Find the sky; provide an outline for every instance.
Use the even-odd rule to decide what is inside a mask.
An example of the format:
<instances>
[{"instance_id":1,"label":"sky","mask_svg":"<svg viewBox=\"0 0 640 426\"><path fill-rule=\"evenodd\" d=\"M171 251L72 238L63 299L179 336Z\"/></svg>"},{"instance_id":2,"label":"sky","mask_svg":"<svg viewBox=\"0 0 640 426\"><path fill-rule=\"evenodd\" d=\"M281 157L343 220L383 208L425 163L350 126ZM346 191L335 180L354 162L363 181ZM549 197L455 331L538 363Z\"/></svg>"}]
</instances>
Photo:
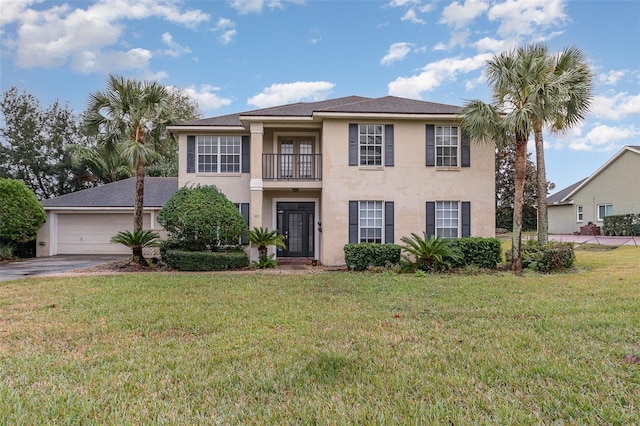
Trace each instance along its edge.
<instances>
[{"instance_id":1,"label":"sky","mask_svg":"<svg viewBox=\"0 0 640 426\"><path fill-rule=\"evenodd\" d=\"M391 95L461 106L473 98L490 102L490 89L482 75L487 60L497 53L533 42L544 42L553 54L573 45L583 51L594 73L595 90L592 108L583 122L561 135L545 132L547 178L557 186L553 193L593 173L625 145L640 145L640 0L395 0L373 1L267 0L184 1L174 0L116 0L82 1L0 0L0 90L4 92L14 86L37 97L43 108L58 100L79 114L86 108L89 94L105 88L109 73L138 79L153 80L185 91L198 102L203 118L298 102L307 102L353 95L375 97Z\"/></svg>"}]
</instances>

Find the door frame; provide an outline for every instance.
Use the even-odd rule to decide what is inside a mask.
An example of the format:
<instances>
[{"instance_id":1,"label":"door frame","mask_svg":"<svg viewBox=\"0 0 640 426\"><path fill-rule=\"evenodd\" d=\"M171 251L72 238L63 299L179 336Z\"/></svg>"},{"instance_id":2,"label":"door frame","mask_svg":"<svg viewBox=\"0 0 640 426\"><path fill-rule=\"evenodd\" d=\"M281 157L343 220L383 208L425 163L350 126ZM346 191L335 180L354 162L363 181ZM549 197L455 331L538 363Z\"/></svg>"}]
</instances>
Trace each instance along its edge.
<instances>
[{"instance_id":1,"label":"door frame","mask_svg":"<svg viewBox=\"0 0 640 426\"><path fill-rule=\"evenodd\" d=\"M277 204L280 202L314 202L314 216L315 220L314 227L314 259L321 259L321 243L320 238L321 234L318 229L318 222L321 222L320 213L320 198L302 197L274 197L272 200L272 229L277 229ZM277 258L277 251L276 256Z\"/></svg>"}]
</instances>

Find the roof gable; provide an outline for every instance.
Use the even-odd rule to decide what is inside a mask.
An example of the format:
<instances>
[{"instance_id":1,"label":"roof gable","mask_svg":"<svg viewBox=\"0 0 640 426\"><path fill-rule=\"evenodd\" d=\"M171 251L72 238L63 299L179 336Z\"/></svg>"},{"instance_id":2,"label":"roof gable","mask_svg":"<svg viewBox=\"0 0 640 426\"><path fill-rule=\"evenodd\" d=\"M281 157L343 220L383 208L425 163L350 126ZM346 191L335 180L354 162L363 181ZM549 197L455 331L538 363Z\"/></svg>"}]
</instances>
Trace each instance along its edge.
<instances>
[{"instance_id":1,"label":"roof gable","mask_svg":"<svg viewBox=\"0 0 640 426\"><path fill-rule=\"evenodd\" d=\"M43 208L48 209L62 207L76 207L80 208L95 207L134 207L136 177L126 179L63 195L42 201ZM144 207L162 207L167 201L177 190L178 181L176 177L145 177L144 198Z\"/></svg>"},{"instance_id":2,"label":"roof gable","mask_svg":"<svg viewBox=\"0 0 640 426\"><path fill-rule=\"evenodd\" d=\"M559 204L569 202L572 196L574 195L590 182L593 180L624 154L627 152L631 152L640 155L640 146L627 145L625 146L594 173L588 177L569 186L548 197L547 200L548 204Z\"/></svg>"}]
</instances>

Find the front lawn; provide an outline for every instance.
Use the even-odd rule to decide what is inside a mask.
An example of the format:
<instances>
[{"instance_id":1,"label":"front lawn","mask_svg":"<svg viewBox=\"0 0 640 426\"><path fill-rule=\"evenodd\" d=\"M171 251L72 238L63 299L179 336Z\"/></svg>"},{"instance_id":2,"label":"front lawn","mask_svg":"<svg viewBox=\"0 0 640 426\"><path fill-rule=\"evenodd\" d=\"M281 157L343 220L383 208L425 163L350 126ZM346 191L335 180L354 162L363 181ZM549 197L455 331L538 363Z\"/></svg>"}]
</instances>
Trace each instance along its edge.
<instances>
[{"instance_id":1,"label":"front lawn","mask_svg":"<svg viewBox=\"0 0 640 426\"><path fill-rule=\"evenodd\" d=\"M634 424L640 416L640 364L624 361L627 354L640 355L640 248L626 247L607 251L577 251L580 273L515 277L508 273L473 276L448 275L421 277L406 275L333 272L299 275L152 273L70 278L36 278L0 284L0 424L346 424Z\"/></svg>"}]
</instances>

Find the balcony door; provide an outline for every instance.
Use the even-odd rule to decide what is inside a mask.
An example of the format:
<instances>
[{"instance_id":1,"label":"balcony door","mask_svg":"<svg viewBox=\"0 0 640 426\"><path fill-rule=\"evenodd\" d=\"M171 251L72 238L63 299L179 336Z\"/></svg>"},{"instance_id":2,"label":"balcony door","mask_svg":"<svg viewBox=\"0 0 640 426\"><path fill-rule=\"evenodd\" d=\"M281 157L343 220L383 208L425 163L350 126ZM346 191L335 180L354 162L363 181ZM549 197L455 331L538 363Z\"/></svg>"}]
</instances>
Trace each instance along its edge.
<instances>
[{"instance_id":1,"label":"balcony door","mask_svg":"<svg viewBox=\"0 0 640 426\"><path fill-rule=\"evenodd\" d=\"M280 178L285 179L312 179L314 175L313 170L314 164L314 144L313 139L303 138L292 137L288 138L280 138L279 142Z\"/></svg>"}]
</instances>

